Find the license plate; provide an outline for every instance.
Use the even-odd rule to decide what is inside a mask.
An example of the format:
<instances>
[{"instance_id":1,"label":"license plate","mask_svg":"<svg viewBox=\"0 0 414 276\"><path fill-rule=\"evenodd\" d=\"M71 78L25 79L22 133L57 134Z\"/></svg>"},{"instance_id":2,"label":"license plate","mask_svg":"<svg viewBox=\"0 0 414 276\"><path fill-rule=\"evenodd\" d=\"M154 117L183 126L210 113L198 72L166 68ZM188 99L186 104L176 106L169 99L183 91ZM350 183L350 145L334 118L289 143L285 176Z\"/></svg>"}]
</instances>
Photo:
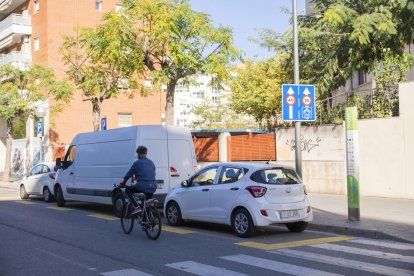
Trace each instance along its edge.
<instances>
[{"instance_id":1,"label":"license plate","mask_svg":"<svg viewBox=\"0 0 414 276\"><path fill-rule=\"evenodd\" d=\"M285 210L287 211L282 211L280 212L281 218L289 218L293 217L298 216L298 210Z\"/></svg>"}]
</instances>

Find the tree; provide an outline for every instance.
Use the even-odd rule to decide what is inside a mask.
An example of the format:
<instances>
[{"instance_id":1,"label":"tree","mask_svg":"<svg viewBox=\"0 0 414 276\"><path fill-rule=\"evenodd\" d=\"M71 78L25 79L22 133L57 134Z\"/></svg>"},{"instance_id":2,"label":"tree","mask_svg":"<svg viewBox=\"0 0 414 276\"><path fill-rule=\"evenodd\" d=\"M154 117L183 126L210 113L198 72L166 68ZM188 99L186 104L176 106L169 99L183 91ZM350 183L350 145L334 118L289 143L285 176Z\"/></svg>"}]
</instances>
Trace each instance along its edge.
<instances>
[{"instance_id":1,"label":"tree","mask_svg":"<svg viewBox=\"0 0 414 276\"><path fill-rule=\"evenodd\" d=\"M146 70L149 72L149 77L156 83L167 83L166 109L166 124L174 124L174 101L175 87L178 81L182 79L189 82L196 73L213 75L214 79L211 84L218 86L229 76L228 66L230 62L238 59L238 53L232 43L232 33L229 27L214 27L208 15L191 10L188 0L124 0L125 9L124 14L126 18L131 19L132 26L136 26L135 31L135 44Z\"/></svg>"},{"instance_id":2,"label":"tree","mask_svg":"<svg viewBox=\"0 0 414 276\"><path fill-rule=\"evenodd\" d=\"M414 2L405 0L313 0L313 13L301 17L299 21L300 25L299 32L300 60L301 83L315 83L320 94L319 99L330 97L330 92L335 90L342 85L350 78L355 71L360 69L371 72L383 62L383 49L390 49L390 54L395 57L404 55L404 46L414 42ZM281 35L275 33L270 30L266 30L261 33L262 45L282 53L288 53L290 57L285 67L292 75L293 61L291 32L287 31Z\"/></svg>"},{"instance_id":3,"label":"tree","mask_svg":"<svg viewBox=\"0 0 414 276\"><path fill-rule=\"evenodd\" d=\"M33 115L35 110L35 103L45 99L49 96L50 98L58 103L69 103L72 91L70 85L64 81L57 81L55 75L52 70L36 65L28 67L25 71L8 64L0 66L0 96L0 118L6 119L7 125L6 160L3 177L3 181L9 181L9 176L11 157L12 135L13 125L14 119L21 117Z\"/></svg>"},{"instance_id":4,"label":"tree","mask_svg":"<svg viewBox=\"0 0 414 276\"><path fill-rule=\"evenodd\" d=\"M246 114L251 116L263 127L270 129L276 124L275 115L281 114L281 87L283 83L292 83L283 68L283 66L286 56L282 55L278 57L260 61L246 61L243 66L238 68L230 83L230 89L232 92L230 107L238 113Z\"/></svg>"},{"instance_id":5,"label":"tree","mask_svg":"<svg viewBox=\"0 0 414 276\"><path fill-rule=\"evenodd\" d=\"M95 29L87 27L76 27L74 36L65 36L64 41L60 49L64 62L67 67L67 74L74 83L78 89L82 91L84 101L90 101L92 105L93 121L93 125L94 131L99 131L101 106L103 101L117 96L121 90L129 90L129 96L133 97L134 89L139 87L137 76L143 69L140 52L135 49L136 44L134 44L133 29L128 18L121 14L115 12L111 12L104 15L104 23L100 25Z\"/></svg>"},{"instance_id":6,"label":"tree","mask_svg":"<svg viewBox=\"0 0 414 276\"><path fill-rule=\"evenodd\" d=\"M214 103L210 101L205 101L200 105L196 106L190 111L198 117L190 126L194 129L239 129L254 128L256 124L249 117L245 116L241 116L230 109L226 104L220 103Z\"/></svg>"}]
</instances>

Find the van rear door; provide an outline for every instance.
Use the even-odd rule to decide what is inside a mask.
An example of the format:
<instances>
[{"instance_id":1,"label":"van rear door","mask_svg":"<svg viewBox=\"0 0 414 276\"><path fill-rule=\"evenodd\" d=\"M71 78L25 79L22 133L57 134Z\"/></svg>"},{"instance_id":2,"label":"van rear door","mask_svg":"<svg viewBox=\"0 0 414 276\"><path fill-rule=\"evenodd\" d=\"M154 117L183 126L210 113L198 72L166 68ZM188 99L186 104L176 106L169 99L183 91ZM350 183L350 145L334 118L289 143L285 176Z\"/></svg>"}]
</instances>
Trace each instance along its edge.
<instances>
[{"instance_id":1,"label":"van rear door","mask_svg":"<svg viewBox=\"0 0 414 276\"><path fill-rule=\"evenodd\" d=\"M194 173L195 163L195 159L194 148L192 144L190 144L191 140L190 141L183 139L169 139L168 142L169 162L170 176L170 189L180 185L183 180L187 180Z\"/></svg>"}]
</instances>

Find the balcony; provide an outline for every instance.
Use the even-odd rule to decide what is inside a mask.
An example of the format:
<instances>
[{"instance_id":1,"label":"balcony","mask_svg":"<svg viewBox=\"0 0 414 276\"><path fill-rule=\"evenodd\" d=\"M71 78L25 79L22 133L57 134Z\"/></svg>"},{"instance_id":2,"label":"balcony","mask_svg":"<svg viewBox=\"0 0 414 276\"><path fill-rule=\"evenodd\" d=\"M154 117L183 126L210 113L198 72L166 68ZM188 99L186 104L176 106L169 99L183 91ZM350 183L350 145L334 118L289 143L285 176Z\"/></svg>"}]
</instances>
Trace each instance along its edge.
<instances>
[{"instance_id":1,"label":"balcony","mask_svg":"<svg viewBox=\"0 0 414 276\"><path fill-rule=\"evenodd\" d=\"M23 70L27 67L27 65L31 63L31 53L15 52L10 52L10 53L2 55L0 55L0 65L11 63L13 65Z\"/></svg>"},{"instance_id":2,"label":"balcony","mask_svg":"<svg viewBox=\"0 0 414 276\"><path fill-rule=\"evenodd\" d=\"M24 4L28 2L27 0L0 0L0 20L1 20L10 14L17 8Z\"/></svg>"},{"instance_id":3,"label":"balcony","mask_svg":"<svg viewBox=\"0 0 414 276\"><path fill-rule=\"evenodd\" d=\"M17 43L20 43L22 36L27 35L32 35L31 16L25 16L14 14L12 14L0 22L0 51Z\"/></svg>"}]
</instances>

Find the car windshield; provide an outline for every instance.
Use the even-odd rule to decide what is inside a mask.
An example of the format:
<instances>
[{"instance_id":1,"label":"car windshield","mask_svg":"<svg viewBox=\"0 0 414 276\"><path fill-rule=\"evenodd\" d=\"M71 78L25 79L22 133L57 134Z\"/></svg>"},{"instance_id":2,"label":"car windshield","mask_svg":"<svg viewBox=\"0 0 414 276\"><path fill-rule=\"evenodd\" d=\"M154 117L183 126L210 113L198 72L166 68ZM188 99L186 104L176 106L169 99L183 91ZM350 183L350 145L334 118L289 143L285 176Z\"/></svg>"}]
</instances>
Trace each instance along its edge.
<instances>
[{"instance_id":1,"label":"car windshield","mask_svg":"<svg viewBox=\"0 0 414 276\"><path fill-rule=\"evenodd\" d=\"M290 184L297 184L301 183L301 180L294 170L286 168L272 168L268 169L262 169L255 172L251 175L250 179L255 182L263 184L283 185Z\"/></svg>"}]
</instances>

